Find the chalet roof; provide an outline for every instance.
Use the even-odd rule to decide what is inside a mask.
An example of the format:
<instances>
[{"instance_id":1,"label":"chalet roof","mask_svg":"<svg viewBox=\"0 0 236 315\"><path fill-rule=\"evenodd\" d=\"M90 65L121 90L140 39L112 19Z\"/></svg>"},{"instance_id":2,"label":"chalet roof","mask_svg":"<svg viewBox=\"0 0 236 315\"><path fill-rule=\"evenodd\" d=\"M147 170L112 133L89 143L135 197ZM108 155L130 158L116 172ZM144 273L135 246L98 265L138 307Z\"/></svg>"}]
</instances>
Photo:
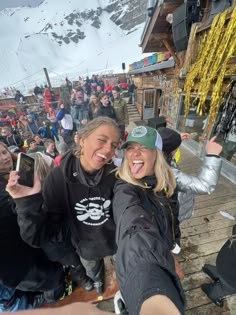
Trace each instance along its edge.
<instances>
[{"instance_id":1,"label":"chalet roof","mask_svg":"<svg viewBox=\"0 0 236 315\"><path fill-rule=\"evenodd\" d=\"M166 18L169 13L173 13L175 9L181 5L185 0L157 0L155 4L153 9L152 16L147 18L141 38L140 46L142 47L142 51L146 53L149 52L166 51L166 47L163 41L168 41L169 45L174 49L174 43L173 43L171 26L166 20Z\"/></svg>"},{"instance_id":2,"label":"chalet roof","mask_svg":"<svg viewBox=\"0 0 236 315\"><path fill-rule=\"evenodd\" d=\"M153 65L148 66L138 69L132 70L128 72L129 75L138 74L153 71L174 67L175 63L173 57L170 57L168 60L157 63Z\"/></svg>"},{"instance_id":3,"label":"chalet roof","mask_svg":"<svg viewBox=\"0 0 236 315\"><path fill-rule=\"evenodd\" d=\"M152 18L147 15L146 21L144 27L141 37L140 42L141 40L141 44L142 43L146 32L151 19ZM154 3L153 12L155 9L157 4L159 4L159 0L155 0L155 5Z\"/></svg>"}]
</instances>

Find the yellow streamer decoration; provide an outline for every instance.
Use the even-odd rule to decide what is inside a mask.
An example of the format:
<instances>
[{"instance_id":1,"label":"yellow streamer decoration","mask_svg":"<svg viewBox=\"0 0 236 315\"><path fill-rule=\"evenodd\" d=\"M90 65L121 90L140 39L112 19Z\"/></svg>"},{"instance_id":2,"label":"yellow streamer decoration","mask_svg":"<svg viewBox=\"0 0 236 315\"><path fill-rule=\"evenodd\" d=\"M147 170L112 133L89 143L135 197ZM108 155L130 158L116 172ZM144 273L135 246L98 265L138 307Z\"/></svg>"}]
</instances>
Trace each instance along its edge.
<instances>
[{"instance_id":1,"label":"yellow streamer decoration","mask_svg":"<svg viewBox=\"0 0 236 315\"><path fill-rule=\"evenodd\" d=\"M212 91L209 115L209 123L213 122L217 113L218 106L220 103L222 96L222 88L223 80L226 74L229 75L235 73L235 66L230 67L228 63L236 51L236 6L232 12L230 19L227 22L227 15L230 9L227 10L215 16L212 22L210 30L200 36L195 64L192 64L186 77L184 86L185 98L185 116L188 112L190 107L190 101L191 94L197 94L192 105L197 106L197 112L200 116L204 114L204 104L210 91Z\"/></svg>"}]
</instances>

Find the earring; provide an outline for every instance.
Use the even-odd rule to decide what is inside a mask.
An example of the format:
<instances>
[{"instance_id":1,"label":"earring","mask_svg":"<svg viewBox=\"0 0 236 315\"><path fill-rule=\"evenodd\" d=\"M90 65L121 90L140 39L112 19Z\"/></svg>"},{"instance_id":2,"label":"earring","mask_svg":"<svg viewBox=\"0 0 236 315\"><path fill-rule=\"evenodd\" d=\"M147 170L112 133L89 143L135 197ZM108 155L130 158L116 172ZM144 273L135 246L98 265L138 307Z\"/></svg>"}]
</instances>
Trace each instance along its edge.
<instances>
[{"instance_id":1,"label":"earring","mask_svg":"<svg viewBox=\"0 0 236 315\"><path fill-rule=\"evenodd\" d=\"M111 160L106 163L108 165L113 163L113 160Z\"/></svg>"}]
</instances>

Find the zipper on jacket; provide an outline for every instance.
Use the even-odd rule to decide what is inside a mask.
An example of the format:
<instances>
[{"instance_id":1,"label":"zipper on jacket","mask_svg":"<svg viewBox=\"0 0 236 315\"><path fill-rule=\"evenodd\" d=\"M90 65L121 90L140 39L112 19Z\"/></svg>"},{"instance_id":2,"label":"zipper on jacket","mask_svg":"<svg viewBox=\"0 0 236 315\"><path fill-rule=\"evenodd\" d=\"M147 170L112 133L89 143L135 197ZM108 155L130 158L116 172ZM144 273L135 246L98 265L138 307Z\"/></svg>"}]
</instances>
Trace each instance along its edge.
<instances>
[{"instance_id":1,"label":"zipper on jacket","mask_svg":"<svg viewBox=\"0 0 236 315\"><path fill-rule=\"evenodd\" d=\"M175 223L173 211L168 201L168 207L170 211L171 219L171 229L172 233L173 245L175 242L175 234L174 223ZM163 203L160 201L159 202L162 207L164 207Z\"/></svg>"},{"instance_id":2,"label":"zipper on jacket","mask_svg":"<svg viewBox=\"0 0 236 315\"><path fill-rule=\"evenodd\" d=\"M169 203L168 202L168 206L170 210L171 215L171 219L172 231L172 235L173 241L175 244L175 221L173 211Z\"/></svg>"},{"instance_id":3,"label":"zipper on jacket","mask_svg":"<svg viewBox=\"0 0 236 315\"><path fill-rule=\"evenodd\" d=\"M172 244L174 248L174 244L176 244L175 239L175 221L173 211L171 207L169 201L168 203L168 207L170 211L171 221L171 228L172 238L173 244ZM157 197L157 200L162 207L165 208L167 207L161 202ZM154 222L154 216L155 218L154 210L152 210L152 222ZM146 182L144 184L146 187L147 188L149 187ZM168 230L167 226L165 226L165 230ZM142 190L145 191L145 189ZM164 221L165 223L165 220Z\"/></svg>"}]
</instances>

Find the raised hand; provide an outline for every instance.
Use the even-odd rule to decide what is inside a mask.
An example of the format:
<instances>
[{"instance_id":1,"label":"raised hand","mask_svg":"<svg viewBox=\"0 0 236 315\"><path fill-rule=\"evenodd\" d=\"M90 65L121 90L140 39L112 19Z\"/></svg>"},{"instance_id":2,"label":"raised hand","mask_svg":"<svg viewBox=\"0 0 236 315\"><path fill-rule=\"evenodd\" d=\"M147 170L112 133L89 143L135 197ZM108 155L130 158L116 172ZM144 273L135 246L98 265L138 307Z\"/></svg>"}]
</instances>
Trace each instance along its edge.
<instances>
[{"instance_id":1,"label":"raised hand","mask_svg":"<svg viewBox=\"0 0 236 315\"><path fill-rule=\"evenodd\" d=\"M187 140L190 139L190 134L188 133L180 133L181 138L182 142L183 140Z\"/></svg>"},{"instance_id":2,"label":"raised hand","mask_svg":"<svg viewBox=\"0 0 236 315\"><path fill-rule=\"evenodd\" d=\"M219 144L215 142L216 136L213 137L209 140L207 142L205 148L207 154L211 154L218 155L222 152L222 146Z\"/></svg>"},{"instance_id":3,"label":"raised hand","mask_svg":"<svg viewBox=\"0 0 236 315\"><path fill-rule=\"evenodd\" d=\"M19 176L17 171L11 171L10 174L7 186L6 187L6 191L10 194L13 199L19 198L35 194L40 192L41 190L41 185L39 177L37 173L35 171L34 178L34 186L32 187L23 186L18 183L20 176Z\"/></svg>"}]
</instances>

